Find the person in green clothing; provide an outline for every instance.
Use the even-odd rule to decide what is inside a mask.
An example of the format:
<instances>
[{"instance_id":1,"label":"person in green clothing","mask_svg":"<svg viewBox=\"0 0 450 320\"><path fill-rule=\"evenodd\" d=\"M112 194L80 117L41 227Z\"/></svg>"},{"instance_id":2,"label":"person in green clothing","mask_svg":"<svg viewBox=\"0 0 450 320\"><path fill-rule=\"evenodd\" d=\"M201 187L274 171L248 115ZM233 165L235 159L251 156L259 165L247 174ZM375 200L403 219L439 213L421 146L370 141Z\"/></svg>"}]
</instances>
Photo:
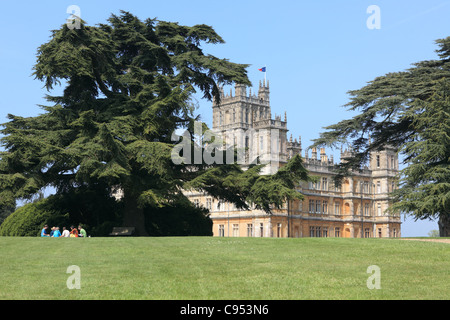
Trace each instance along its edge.
<instances>
[{"instance_id":1,"label":"person in green clothing","mask_svg":"<svg viewBox=\"0 0 450 320\"><path fill-rule=\"evenodd\" d=\"M78 227L79 232L79 236L84 238L87 237L87 234L83 227L80 225Z\"/></svg>"}]
</instances>

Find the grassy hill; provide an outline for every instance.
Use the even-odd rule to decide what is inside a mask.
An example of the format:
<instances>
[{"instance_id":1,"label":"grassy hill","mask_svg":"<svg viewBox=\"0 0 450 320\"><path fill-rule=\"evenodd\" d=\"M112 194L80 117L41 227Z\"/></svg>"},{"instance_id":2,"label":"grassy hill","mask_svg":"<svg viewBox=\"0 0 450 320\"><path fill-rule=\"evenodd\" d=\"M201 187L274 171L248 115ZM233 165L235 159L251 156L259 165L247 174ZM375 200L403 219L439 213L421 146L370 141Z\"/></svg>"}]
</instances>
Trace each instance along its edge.
<instances>
[{"instance_id":1,"label":"grassy hill","mask_svg":"<svg viewBox=\"0 0 450 320\"><path fill-rule=\"evenodd\" d=\"M154 299L158 300L199 299L267 299L271 300L334 299L450 299L450 244L386 239L303 238L297 239L188 237L184 238L67 238L63 239L45 238L4 238L0 239L0 299ZM68 290L66 283L70 275L66 271L70 265L79 265L81 272L81 290ZM367 268L372 265L379 266L381 274L381 289L368 290L366 283L368 277Z\"/></svg>"}]
</instances>

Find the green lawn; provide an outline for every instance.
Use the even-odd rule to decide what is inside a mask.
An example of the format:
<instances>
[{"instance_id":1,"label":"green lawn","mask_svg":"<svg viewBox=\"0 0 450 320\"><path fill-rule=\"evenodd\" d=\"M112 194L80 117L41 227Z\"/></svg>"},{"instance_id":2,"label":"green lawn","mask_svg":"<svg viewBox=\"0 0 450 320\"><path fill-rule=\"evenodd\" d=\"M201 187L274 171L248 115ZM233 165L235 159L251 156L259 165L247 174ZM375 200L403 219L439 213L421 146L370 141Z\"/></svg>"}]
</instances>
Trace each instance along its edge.
<instances>
[{"instance_id":1,"label":"green lawn","mask_svg":"<svg viewBox=\"0 0 450 320\"><path fill-rule=\"evenodd\" d=\"M89 238L85 239L21 238L0 238L0 299L155 299L159 300L198 299L270 299L296 300L307 299L450 299L450 244L384 239L352 239L310 238L294 239L189 237L185 238ZM81 290L69 290L66 284L68 277L67 268L72 265L80 266L81 273ZM377 264L381 273L381 289L368 290L366 283L368 278L367 267Z\"/></svg>"}]
</instances>

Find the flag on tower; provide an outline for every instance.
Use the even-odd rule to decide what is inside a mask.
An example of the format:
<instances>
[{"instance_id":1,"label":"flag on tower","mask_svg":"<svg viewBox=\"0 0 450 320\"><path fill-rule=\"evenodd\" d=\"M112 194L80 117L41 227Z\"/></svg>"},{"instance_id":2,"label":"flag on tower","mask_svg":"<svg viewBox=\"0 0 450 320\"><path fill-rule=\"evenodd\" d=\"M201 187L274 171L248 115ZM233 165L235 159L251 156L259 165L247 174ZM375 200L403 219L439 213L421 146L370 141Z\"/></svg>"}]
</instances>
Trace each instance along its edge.
<instances>
[{"instance_id":1,"label":"flag on tower","mask_svg":"<svg viewBox=\"0 0 450 320\"><path fill-rule=\"evenodd\" d=\"M262 72L266 72L266 67L262 67L264 68L258 69L258 70Z\"/></svg>"}]
</instances>

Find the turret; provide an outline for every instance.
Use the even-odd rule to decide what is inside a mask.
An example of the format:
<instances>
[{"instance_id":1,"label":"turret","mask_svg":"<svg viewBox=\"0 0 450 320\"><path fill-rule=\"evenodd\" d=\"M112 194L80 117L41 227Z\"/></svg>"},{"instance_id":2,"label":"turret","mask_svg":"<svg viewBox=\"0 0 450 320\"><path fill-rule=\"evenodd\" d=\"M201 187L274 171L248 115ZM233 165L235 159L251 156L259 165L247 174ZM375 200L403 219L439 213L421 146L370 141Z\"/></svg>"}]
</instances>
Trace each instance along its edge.
<instances>
[{"instance_id":1,"label":"turret","mask_svg":"<svg viewBox=\"0 0 450 320\"><path fill-rule=\"evenodd\" d=\"M235 96L238 97L245 97L246 95L246 86L242 84L236 84L235 87Z\"/></svg>"},{"instance_id":2,"label":"turret","mask_svg":"<svg viewBox=\"0 0 450 320\"><path fill-rule=\"evenodd\" d=\"M392 147L385 147L383 150L371 152L370 157L370 161L369 168L374 171L379 170L398 170L398 157L397 150Z\"/></svg>"},{"instance_id":3,"label":"turret","mask_svg":"<svg viewBox=\"0 0 450 320\"><path fill-rule=\"evenodd\" d=\"M260 81L259 86L258 94L258 98L261 99L266 102L269 102L270 98L270 93L268 81L267 82L267 87L266 84L266 80L263 80L263 82Z\"/></svg>"},{"instance_id":4,"label":"turret","mask_svg":"<svg viewBox=\"0 0 450 320\"><path fill-rule=\"evenodd\" d=\"M312 149L312 155L311 157L313 160L317 160L317 149L318 148L314 147Z\"/></svg>"}]
</instances>

